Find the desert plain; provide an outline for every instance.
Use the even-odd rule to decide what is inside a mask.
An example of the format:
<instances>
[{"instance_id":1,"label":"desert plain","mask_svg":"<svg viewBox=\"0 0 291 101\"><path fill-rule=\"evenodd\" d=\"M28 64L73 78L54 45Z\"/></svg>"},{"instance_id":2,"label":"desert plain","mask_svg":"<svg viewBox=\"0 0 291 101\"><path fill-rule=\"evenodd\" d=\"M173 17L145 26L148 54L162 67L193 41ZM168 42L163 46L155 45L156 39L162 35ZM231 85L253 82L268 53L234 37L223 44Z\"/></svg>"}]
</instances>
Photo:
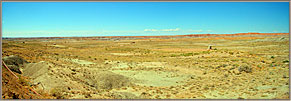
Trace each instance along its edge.
<instances>
[{"instance_id":1,"label":"desert plain","mask_svg":"<svg viewBox=\"0 0 291 101\"><path fill-rule=\"evenodd\" d=\"M29 78L28 86L34 86L36 92L46 92L55 99L289 99L289 33L241 33L243 34L223 35L195 35L161 36L149 36L145 37L139 36L134 36L90 37L46 38L6 38L2 39L2 58L6 59L10 57L17 56L27 61L19 68L21 72L16 74ZM15 89L4 82L5 75L2 74L2 88ZM6 93L2 91L2 98L11 98L11 93ZM210 45L212 49L207 49Z\"/></svg>"}]
</instances>

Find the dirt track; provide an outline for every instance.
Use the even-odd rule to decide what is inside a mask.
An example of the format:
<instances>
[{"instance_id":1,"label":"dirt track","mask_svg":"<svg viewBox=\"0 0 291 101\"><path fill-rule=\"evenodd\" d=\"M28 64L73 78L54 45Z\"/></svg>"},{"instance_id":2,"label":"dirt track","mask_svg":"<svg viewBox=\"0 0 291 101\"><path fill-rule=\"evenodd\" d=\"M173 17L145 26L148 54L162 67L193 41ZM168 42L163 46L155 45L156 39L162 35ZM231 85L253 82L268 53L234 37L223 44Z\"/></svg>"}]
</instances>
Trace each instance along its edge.
<instances>
[{"instance_id":1,"label":"dirt track","mask_svg":"<svg viewBox=\"0 0 291 101\"><path fill-rule=\"evenodd\" d=\"M53 93L59 92L55 97L69 99L284 99L289 98L289 35L277 35L277 36L243 37L234 37L190 38L156 39L145 39L127 40L123 39L117 40L91 40L59 39L46 41L45 39L31 40L3 40L3 56L13 55L17 55L32 63L26 64L22 71L24 76L29 76L34 83L41 82L42 86L38 86L38 89ZM207 51L207 45L214 45L214 50Z\"/></svg>"}]
</instances>

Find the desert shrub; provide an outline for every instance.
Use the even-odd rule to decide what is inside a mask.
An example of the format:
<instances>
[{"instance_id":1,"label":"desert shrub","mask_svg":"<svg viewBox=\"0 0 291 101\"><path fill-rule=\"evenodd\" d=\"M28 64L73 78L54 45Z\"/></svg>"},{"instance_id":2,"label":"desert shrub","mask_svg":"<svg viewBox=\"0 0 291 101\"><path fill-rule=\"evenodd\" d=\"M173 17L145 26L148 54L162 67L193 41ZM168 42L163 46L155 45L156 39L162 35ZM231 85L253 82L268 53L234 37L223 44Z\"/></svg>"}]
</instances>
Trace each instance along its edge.
<instances>
[{"instance_id":1,"label":"desert shrub","mask_svg":"<svg viewBox=\"0 0 291 101\"><path fill-rule=\"evenodd\" d=\"M171 54L171 57L176 57L178 55L175 54Z\"/></svg>"},{"instance_id":2,"label":"desert shrub","mask_svg":"<svg viewBox=\"0 0 291 101\"><path fill-rule=\"evenodd\" d=\"M231 61L233 62L238 61L240 60L238 59L232 59Z\"/></svg>"},{"instance_id":3,"label":"desert shrub","mask_svg":"<svg viewBox=\"0 0 291 101\"><path fill-rule=\"evenodd\" d=\"M236 64L233 64L234 67L238 67L240 65Z\"/></svg>"},{"instance_id":4,"label":"desert shrub","mask_svg":"<svg viewBox=\"0 0 291 101\"><path fill-rule=\"evenodd\" d=\"M19 83L25 86L29 86L30 82L25 78L20 76L21 75L17 75L19 78Z\"/></svg>"},{"instance_id":5,"label":"desert shrub","mask_svg":"<svg viewBox=\"0 0 291 101\"><path fill-rule=\"evenodd\" d=\"M199 55L199 53L194 53L194 55Z\"/></svg>"},{"instance_id":6,"label":"desert shrub","mask_svg":"<svg viewBox=\"0 0 291 101\"><path fill-rule=\"evenodd\" d=\"M261 65L257 65L258 68L262 68L262 66Z\"/></svg>"},{"instance_id":7,"label":"desert shrub","mask_svg":"<svg viewBox=\"0 0 291 101\"><path fill-rule=\"evenodd\" d=\"M279 66L276 64L272 63L268 66L272 67Z\"/></svg>"},{"instance_id":8,"label":"desert shrub","mask_svg":"<svg viewBox=\"0 0 291 101\"><path fill-rule=\"evenodd\" d=\"M223 64L218 66L217 65L216 69L223 67L223 68L229 66L227 64Z\"/></svg>"},{"instance_id":9,"label":"desert shrub","mask_svg":"<svg viewBox=\"0 0 291 101\"><path fill-rule=\"evenodd\" d=\"M252 68L245 64L244 64L242 65L238 68L239 73L240 72L252 73L250 72L252 72Z\"/></svg>"},{"instance_id":10,"label":"desert shrub","mask_svg":"<svg viewBox=\"0 0 291 101\"><path fill-rule=\"evenodd\" d=\"M289 60L284 60L283 63L289 63Z\"/></svg>"},{"instance_id":11,"label":"desert shrub","mask_svg":"<svg viewBox=\"0 0 291 101\"><path fill-rule=\"evenodd\" d=\"M204 51L201 53L206 54L210 54L210 51Z\"/></svg>"},{"instance_id":12,"label":"desert shrub","mask_svg":"<svg viewBox=\"0 0 291 101\"><path fill-rule=\"evenodd\" d=\"M177 54L173 54L169 55L172 57L183 56L188 56L199 55L199 53L181 53L183 54L175 55Z\"/></svg>"},{"instance_id":13,"label":"desert shrub","mask_svg":"<svg viewBox=\"0 0 291 101\"><path fill-rule=\"evenodd\" d=\"M229 52L230 55L233 55L235 53L233 52Z\"/></svg>"},{"instance_id":14,"label":"desert shrub","mask_svg":"<svg viewBox=\"0 0 291 101\"><path fill-rule=\"evenodd\" d=\"M58 99L65 99L63 92L63 90L59 87L55 87L57 88L52 88L50 91L50 95L51 95L57 98Z\"/></svg>"},{"instance_id":15,"label":"desert shrub","mask_svg":"<svg viewBox=\"0 0 291 101\"><path fill-rule=\"evenodd\" d=\"M193 56L193 53L184 53L182 54L180 55L182 56Z\"/></svg>"}]
</instances>

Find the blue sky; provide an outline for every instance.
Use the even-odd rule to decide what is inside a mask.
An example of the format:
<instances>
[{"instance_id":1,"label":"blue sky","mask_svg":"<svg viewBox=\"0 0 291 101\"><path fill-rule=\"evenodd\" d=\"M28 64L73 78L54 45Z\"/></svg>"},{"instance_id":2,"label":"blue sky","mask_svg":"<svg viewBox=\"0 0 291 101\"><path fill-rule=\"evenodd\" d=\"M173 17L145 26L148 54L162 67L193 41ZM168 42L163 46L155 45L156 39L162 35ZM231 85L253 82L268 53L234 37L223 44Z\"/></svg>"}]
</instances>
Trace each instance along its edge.
<instances>
[{"instance_id":1,"label":"blue sky","mask_svg":"<svg viewBox=\"0 0 291 101\"><path fill-rule=\"evenodd\" d=\"M2 2L2 21L3 37L47 37L70 36L131 36L164 35L204 34L226 34L250 32L273 33L281 32L284 33L289 33L289 2Z\"/></svg>"}]
</instances>

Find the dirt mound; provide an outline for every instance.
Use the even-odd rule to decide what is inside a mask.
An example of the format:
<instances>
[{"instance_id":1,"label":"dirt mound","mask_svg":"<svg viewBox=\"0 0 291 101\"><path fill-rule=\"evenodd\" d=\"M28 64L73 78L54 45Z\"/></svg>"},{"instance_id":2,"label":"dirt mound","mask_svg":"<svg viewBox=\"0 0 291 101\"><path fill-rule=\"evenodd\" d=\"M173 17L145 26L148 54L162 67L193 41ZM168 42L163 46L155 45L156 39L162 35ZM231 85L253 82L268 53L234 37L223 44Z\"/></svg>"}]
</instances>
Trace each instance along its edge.
<instances>
[{"instance_id":1,"label":"dirt mound","mask_svg":"<svg viewBox=\"0 0 291 101\"><path fill-rule=\"evenodd\" d=\"M49 67L50 67L49 63L47 63L43 61L36 63L30 63L26 65L25 66L23 71L23 75L26 76L28 76L32 78L37 78L37 77L46 73L48 73Z\"/></svg>"},{"instance_id":2,"label":"dirt mound","mask_svg":"<svg viewBox=\"0 0 291 101\"><path fill-rule=\"evenodd\" d=\"M11 65L20 66L25 64L28 63L27 61L18 56L10 55L12 56L4 57L3 60L4 61L6 65Z\"/></svg>"},{"instance_id":3,"label":"dirt mound","mask_svg":"<svg viewBox=\"0 0 291 101\"><path fill-rule=\"evenodd\" d=\"M131 84L130 79L122 75L116 74L112 72L108 71L94 71L90 73L91 74L86 75L83 77L85 82L87 82L89 85L98 89L107 89L120 88L124 86L127 86Z\"/></svg>"},{"instance_id":4,"label":"dirt mound","mask_svg":"<svg viewBox=\"0 0 291 101\"><path fill-rule=\"evenodd\" d=\"M20 71L21 66L22 68L24 64L29 63L27 61L18 56L16 56L10 55L12 56L4 57L3 60L5 63L9 68L10 70L11 68L11 71L21 74L23 73Z\"/></svg>"}]
</instances>

